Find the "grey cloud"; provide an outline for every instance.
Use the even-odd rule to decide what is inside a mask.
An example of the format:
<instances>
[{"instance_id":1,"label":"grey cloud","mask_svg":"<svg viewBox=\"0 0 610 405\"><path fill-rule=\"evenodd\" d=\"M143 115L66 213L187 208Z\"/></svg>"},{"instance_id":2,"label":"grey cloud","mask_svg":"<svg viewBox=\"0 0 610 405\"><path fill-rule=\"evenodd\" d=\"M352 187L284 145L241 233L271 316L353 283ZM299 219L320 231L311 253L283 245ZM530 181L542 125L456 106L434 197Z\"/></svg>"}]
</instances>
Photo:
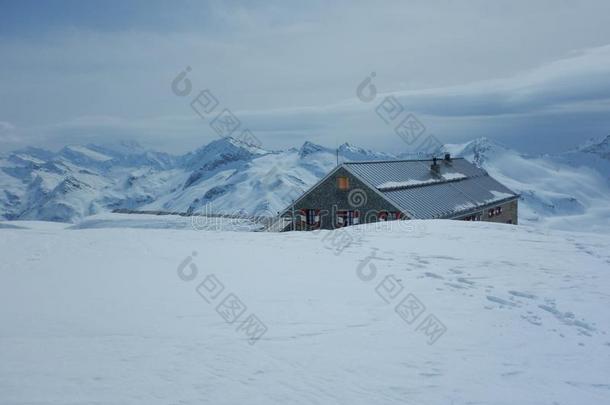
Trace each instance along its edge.
<instances>
[{"instance_id":1,"label":"grey cloud","mask_svg":"<svg viewBox=\"0 0 610 405\"><path fill-rule=\"evenodd\" d=\"M201 11L196 2L171 12L171 24L155 29L155 24L131 25L129 20L120 21L126 29L102 30L81 23L78 28L47 30L43 37L18 36L0 37L0 119L16 124L19 141L44 146L84 140L130 138L171 151L183 151L215 138L207 123L196 119L187 102L173 95L168 87L174 76L188 64L193 68L191 76L195 89L209 88L269 147L293 146L309 139L329 145L346 140L369 147L395 149L396 136L374 115L374 105L353 100L355 88L364 76L375 70L379 97L393 93L433 131L448 142L462 140L470 134L483 134L490 137L539 136L559 130L564 133L563 144L576 143L583 125L575 120L588 116L586 139L608 129L603 117L610 92L607 46L610 41L609 2L595 1L579 6L548 1L447 3L440 7L424 2L340 2L297 5L280 2L269 4L212 3L198 27ZM7 137L0 147L5 151L15 139L15 132L10 143ZM558 113L562 118L562 128L554 128ZM570 56L569 51L590 48Z\"/></svg>"}]
</instances>

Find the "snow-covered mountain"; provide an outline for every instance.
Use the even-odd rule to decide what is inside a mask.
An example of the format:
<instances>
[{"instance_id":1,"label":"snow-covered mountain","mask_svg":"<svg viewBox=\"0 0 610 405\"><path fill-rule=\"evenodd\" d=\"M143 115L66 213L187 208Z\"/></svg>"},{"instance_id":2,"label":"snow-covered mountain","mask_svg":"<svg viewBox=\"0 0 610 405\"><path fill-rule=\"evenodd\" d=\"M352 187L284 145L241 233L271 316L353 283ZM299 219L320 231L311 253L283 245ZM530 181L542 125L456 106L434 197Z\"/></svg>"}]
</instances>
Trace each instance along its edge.
<instances>
[{"instance_id":1,"label":"snow-covered mountain","mask_svg":"<svg viewBox=\"0 0 610 405\"><path fill-rule=\"evenodd\" d=\"M207 212L252 215L273 215L315 182L336 164L335 151L306 141L300 149L291 149L284 151L270 151L245 144L229 137L214 141L188 154L177 156L147 150L132 142L109 146L89 145L70 145L55 153L33 148L16 151L0 159L0 216L6 219L35 219L74 222L86 216L119 208L176 212ZM365 150L346 144L339 146L339 156L342 161L392 158L389 155Z\"/></svg>"},{"instance_id":2,"label":"snow-covered mountain","mask_svg":"<svg viewBox=\"0 0 610 405\"><path fill-rule=\"evenodd\" d=\"M586 145L575 150L556 155L527 156L485 138L481 138L462 145L446 145L447 149L454 154L465 157L485 169L495 178L513 190L521 194L519 218L522 223L538 224L555 228L570 230L576 229L593 231L610 229L610 152L610 135L600 141L595 142L589 141Z\"/></svg>"},{"instance_id":3,"label":"snow-covered mountain","mask_svg":"<svg viewBox=\"0 0 610 405\"><path fill-rule=\"evenodd\" d=\"M286 206L336 165L336 150L306 141L301 147L280 151L271 151L245 144L232 138L222 138L180 157L148 150L133 142L124 142L114 145L70 145L55 153L36 148L28 148L13 152L0 159L0 216L6 219L33 219L75 222L86 216L121 208L173 212L198 212L271 216ZM464 156L487 170L494 177L522 195L520 220L557 227L610 228L610 214L607 202L610 197L610 136L600 141L590 141L578 148L559 155L527 156L484 138L458 145L445 145L446 150L457 156ZM343 144L338 149L339 161L391 159L395 156Z\"/></svg>"}]
</instances>

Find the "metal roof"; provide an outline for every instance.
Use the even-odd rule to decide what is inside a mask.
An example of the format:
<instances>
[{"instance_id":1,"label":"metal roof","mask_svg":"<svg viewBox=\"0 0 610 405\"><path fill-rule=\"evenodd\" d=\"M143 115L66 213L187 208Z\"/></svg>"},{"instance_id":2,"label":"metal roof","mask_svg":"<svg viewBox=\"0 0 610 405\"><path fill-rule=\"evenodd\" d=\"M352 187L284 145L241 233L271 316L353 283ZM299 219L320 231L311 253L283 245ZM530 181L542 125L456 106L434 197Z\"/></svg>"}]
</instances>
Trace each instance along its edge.
<instances>
[{"instance_id":1,"label":"metal roof","mask_svg":"<svg viewBox=\"0 0 610 405\"><path fill-rule=\"evenodd\" d=\"M463 158L453 158L449 161L438 159L439 171L433 172L430 167L432 160L409 160L361 162L344 163L343 166L370 186L376 189L386 198L414 218L449 218L487 205L514 198L518 195L494 179L485 171ZM386 187L389 183L392 187Z\"/></svg>"}]
</instances>

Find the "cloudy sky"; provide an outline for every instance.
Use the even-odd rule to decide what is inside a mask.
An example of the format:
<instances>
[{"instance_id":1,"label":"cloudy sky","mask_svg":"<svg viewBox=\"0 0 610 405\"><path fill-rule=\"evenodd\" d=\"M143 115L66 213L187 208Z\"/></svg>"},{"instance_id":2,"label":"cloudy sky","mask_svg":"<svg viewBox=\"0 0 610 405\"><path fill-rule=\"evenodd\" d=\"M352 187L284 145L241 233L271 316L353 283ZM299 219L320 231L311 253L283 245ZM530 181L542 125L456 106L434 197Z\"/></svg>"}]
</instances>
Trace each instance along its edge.
<instances>
[{"instance_id":1,"label":"cloudy sky","mask_svg":"<svg viewBox=\"0 0 610 405\"><path fill-rule=\"evenodd\" d=\"M209 124L217 112L227 109L269 149L298 146L306 139L329 146L347 142L374 149L397 152L408 148L393 131L394 122L387 124L375 112L385 97L394 96L407 113L413 113L432 135L445 143L463 142L483 135L530 153L553 152L573 147L588 138L610 135L610 7L609 1L468 1L404 1L388 2L188 1L184 2L128 1L1 1L0 6L0 152L30 145L54 149L70 143L105 143L130 138L150 147L176 153L188 151L218 137ZM203 119L191 108L191 102L206 88L219 102L214 112ZM189 66L190 93L181 96L172 91L172 80ZM367 103L357 98L357 88L372 73L376 97Z\"/></svg>"}]
</instances>

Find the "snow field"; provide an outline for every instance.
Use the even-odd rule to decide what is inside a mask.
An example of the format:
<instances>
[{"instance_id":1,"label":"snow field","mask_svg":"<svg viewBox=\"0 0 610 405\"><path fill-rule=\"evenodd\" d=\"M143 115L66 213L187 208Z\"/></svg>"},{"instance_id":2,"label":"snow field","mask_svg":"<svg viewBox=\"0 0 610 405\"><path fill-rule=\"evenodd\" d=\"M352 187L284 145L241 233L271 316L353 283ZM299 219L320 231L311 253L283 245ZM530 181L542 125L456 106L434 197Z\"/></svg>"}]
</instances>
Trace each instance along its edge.
<instances>
[{"instance_id":1,"label":"snow field","mask_svg":"<svg viewBox=\"0 0 610 405\"><path fill-rule=\"evenodd\" d=\"M352 227L337 231L278 233L119 228L69 229L65 225L36 222L12 222L27 229L0 228L1 263L0 284L0 403L211 404L255 403L340 404L400 403L599 404L610 402L610 345L608 308L610 303L610 236L538 230L532 227L450 221L413 221L414 231L380 225ZM397 313L396 306L411 293L426 309L410 324ZM232 293L246 309L232 324L223 319L220 303ZM253 345L239 325L252 313L267 327L266 331ZM447 330L433 342L419 324L433 314ZM208 303L197 290L212 274L224 288ZM178 277L181 263L194 273L192 280Z\"/></svg>"}]
</instances>

